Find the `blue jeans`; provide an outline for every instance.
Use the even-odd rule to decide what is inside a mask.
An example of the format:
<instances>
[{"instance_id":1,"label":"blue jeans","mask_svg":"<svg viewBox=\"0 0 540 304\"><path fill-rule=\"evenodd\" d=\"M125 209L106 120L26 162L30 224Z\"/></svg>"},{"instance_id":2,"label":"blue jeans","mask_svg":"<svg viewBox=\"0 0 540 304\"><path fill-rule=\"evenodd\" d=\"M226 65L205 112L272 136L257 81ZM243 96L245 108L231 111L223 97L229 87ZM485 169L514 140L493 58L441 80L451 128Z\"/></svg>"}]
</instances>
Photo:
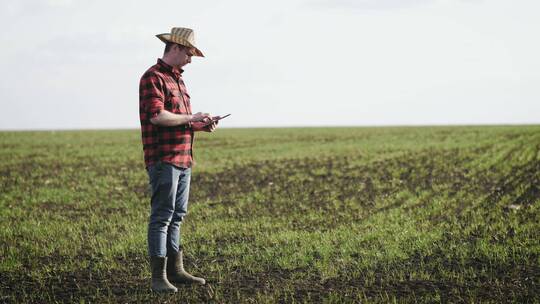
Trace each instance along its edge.
<instances>
[{"instance_id":1,"label":"blue jeans","mask_svg":"<svg viewBox=\"0 0 540 304\"><path fill-rule=\"evenodd\" d=\"M179 252L180 246L180 225L187 212L191 174L191 168L181 168L167 163L159 162L147 168L151 189L151 213L149 218L148 233L148 247L150 256L157 256L164 257L168 254Z\"/></svg>"}]
</instances>

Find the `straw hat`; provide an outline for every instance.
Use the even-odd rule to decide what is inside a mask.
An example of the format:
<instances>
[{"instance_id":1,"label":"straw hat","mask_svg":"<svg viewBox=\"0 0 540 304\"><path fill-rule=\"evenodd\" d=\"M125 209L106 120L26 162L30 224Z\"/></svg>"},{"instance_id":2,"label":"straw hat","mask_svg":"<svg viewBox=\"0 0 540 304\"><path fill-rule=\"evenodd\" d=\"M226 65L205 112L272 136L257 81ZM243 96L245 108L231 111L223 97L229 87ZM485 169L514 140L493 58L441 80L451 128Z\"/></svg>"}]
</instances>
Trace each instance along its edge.
<instances>
[{"instance_id":1,"label":"straw hat","mask_svg":"<svg viewBox=\"0 0 540 304\"><path fill-rule=\"evenodd\" d=\"M194 32L192 29L188 28L176 27L171 28L171 33L162 33L155 36L164 42L171 42L183 45L194 49L195 51L194 56L205 57L202 53L195 45L194 36Z\"/></svg>"}]
</instances>

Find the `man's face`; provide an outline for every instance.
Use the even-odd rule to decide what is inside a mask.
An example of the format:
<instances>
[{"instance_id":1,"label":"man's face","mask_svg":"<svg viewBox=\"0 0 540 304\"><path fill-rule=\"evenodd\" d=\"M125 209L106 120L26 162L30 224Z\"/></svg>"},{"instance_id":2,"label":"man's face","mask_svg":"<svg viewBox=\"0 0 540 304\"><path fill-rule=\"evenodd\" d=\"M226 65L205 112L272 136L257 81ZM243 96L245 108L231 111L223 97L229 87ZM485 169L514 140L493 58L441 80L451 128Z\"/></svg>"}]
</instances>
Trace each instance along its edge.
<instances>
[{"instance_id":1,"label":"man's face","mask_svg":"<svg viewBox=\"0 0 540 304\"><path fill-rule=\"evenodd\" d=\"M189 63L191 63L191 58L193 54L192 50L190 48L179 46L181 45L175 44L171 49L171 56L172 54L177 67L181 68Z\"/></svg>"}]
</instances>

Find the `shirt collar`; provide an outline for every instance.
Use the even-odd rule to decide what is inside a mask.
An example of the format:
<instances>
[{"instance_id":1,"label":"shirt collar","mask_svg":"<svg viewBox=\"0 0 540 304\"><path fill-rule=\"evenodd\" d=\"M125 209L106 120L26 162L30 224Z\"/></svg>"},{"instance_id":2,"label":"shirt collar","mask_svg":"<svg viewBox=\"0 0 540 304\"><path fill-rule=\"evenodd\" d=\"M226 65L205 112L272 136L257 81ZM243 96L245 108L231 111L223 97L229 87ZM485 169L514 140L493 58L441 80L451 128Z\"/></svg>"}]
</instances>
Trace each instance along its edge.
<instances>
[{"instance_id":1,"label":"shirt collar","mask_svg":"<svg viewBox=\"0 0 540 304\"><path fill-rule=\"evenodd\" d=\"M174 67L164 62L162 59L158 58L158 62L157 62L161 69L174 75L178 77L180 77L184 71L184 70L180 68L180 69Z\"/></svg>"}]
</instances>

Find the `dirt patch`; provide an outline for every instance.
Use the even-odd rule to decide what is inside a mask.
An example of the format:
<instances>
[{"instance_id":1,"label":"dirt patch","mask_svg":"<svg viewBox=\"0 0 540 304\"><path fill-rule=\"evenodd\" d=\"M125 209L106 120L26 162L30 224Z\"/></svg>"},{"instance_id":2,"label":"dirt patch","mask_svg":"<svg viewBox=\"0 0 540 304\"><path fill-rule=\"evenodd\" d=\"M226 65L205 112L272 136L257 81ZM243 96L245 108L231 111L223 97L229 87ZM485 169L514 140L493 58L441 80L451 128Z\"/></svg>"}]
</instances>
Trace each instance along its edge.
<instances>
[{"instance_id":1,"label":"dirt patch","mask_svg":"<svg viewBox=\"0 0 540 304\"><path fill-rule=\"evenodd\" d=\"M192 201L212 199L210 206L225 205L232 211L227 215L241 219L247 216L281 214L290 212L301 214L306 211L318 210L331 213L339 220L341 216L356 216L359 210L371 210L381 212L400 207L404 201L397 199L384 206L376 207L374 202L384 200L405 189L413 193L424 191L434 191L434 186L445 186L452 192L464 191L471 188L474 179L465 165L476 157L471 151L443 150L427 150L416 153L405 153L398 157L362 164L355 158L341 157L318 159L293 159L274 162L268 161L257 162L242 166L236 166L219 173L203 173L194 175L192 185ZM237 203L243 195L250 202ZM418 207L429 203L429 199L425 199Z\"/></svg>"}]
</instances>

